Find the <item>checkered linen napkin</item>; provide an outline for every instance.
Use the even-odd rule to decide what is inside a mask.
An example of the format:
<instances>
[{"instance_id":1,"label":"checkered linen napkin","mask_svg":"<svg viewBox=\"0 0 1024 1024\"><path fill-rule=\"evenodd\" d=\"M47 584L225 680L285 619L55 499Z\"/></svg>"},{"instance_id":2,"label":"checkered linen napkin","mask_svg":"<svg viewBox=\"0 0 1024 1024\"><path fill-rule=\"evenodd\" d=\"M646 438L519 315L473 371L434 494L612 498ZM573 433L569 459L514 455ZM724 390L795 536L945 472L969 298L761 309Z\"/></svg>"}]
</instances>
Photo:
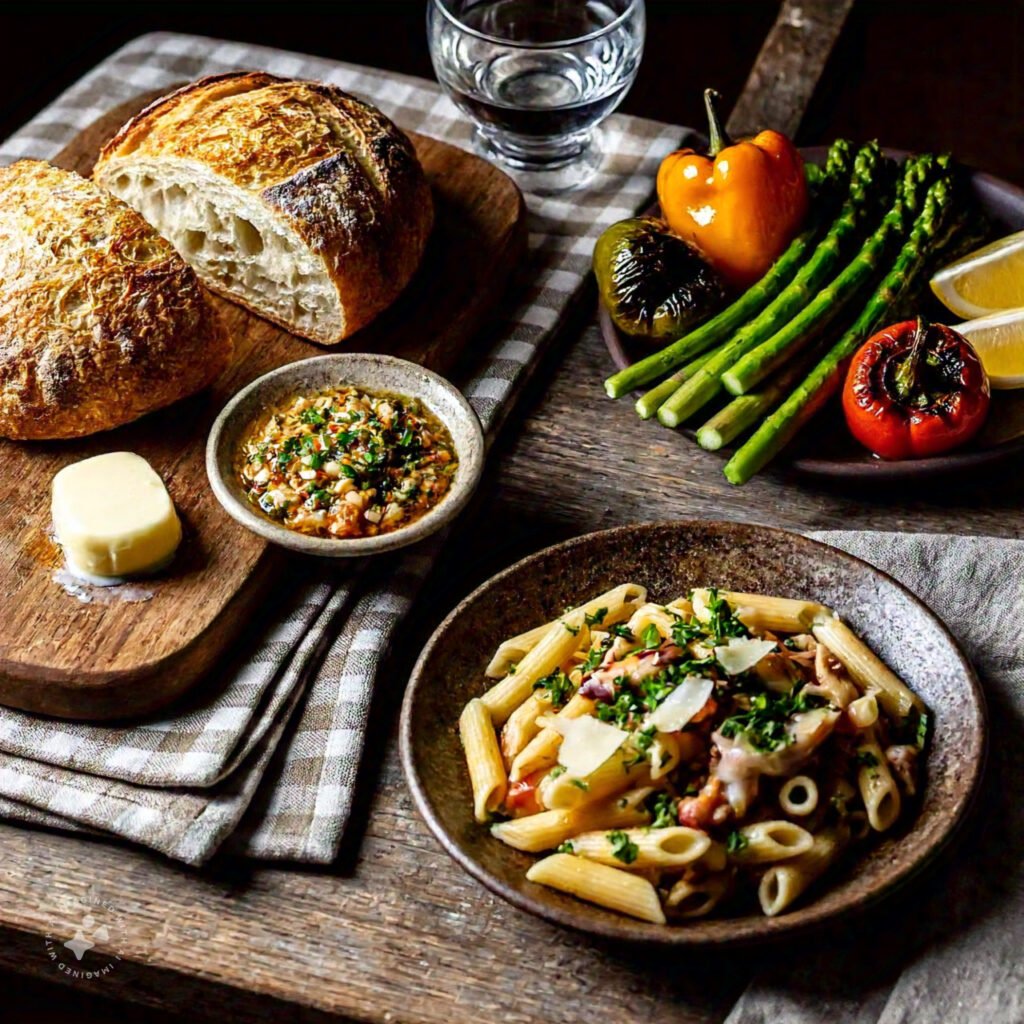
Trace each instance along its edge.
<instances>
[{"instance_id":1,"label":"checkered linen napkin","mask_svg":"<svg viewBox=\"0 0 1024 1024\"><path fill-rule=\"evenodd\" d=\"M874 914L787 952L753 982L730 1014L725 1024L948 1024L1020 1024L1024 1019L1024 808L1020 798L1020 781L1024 776L1024 650L1021 641L1024 606L1024 541L985 537L927 536L886 533L829 532L811 535L871 562L896 577L943 618L978 671L989 703L991 735L986 791L959 847L903 900L896 897Z\"/></svg>"},{"instance_id":2,"label":"checkered linen napkin","mask_svg":"<svg viewBox=\"0 0 1024 1024\"><path fill-rule=\"evenodd\" d=\"M0 816L61 827L94 829L142 843L188 863L202 863L229 837L229 849L253 857L326 863L335 857L351 806L375 672L391 638L436 557L440 544L434 541L402 557L376 561L360 574L325 568L311 582L296 586L286 613L268 625L254 655L222 668L188 707L160 720L122 728L62 723L0 708ZM569 303L588 273L593 242L605 226L645 206L659 160L685 137L684 129L616 114L603 127L608 158L601 174L587 189L565 198L528 197L529 251L525 290L505 315L495 346L461 385L491 438ZM138 38L110 57L0 146L0 163L27 156L50 159L77 133L112 106L145 92L210 73L257 68L285 76L322 79L371 100L403 127L466 146L471 128L434 84L414 78L259 47L160 32Z\"/></svg>"}]
</instances>

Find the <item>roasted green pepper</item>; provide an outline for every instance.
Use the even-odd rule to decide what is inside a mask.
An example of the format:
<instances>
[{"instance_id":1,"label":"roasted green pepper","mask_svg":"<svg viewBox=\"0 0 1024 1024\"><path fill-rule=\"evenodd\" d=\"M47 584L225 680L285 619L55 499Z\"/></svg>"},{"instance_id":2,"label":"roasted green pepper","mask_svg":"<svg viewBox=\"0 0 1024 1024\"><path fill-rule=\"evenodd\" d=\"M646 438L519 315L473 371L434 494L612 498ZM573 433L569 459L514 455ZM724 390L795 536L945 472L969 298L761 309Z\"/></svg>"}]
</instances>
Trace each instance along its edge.
<instances>
[{"instance_id":1,"label":"roasted green pepper","mask_svg":"<svg viewBox=\"0 0 1024 1024\"><path fill-rule=\"evenodd\" d=\"M657 342L675 339L693 328L717 311L725 301L726 289L722 279L693 246L669 232L663 222L649 216L622 220L606 229L596 243L593 260L600 295L616 326L630 336Z\"/></svg>"}]
</instances>

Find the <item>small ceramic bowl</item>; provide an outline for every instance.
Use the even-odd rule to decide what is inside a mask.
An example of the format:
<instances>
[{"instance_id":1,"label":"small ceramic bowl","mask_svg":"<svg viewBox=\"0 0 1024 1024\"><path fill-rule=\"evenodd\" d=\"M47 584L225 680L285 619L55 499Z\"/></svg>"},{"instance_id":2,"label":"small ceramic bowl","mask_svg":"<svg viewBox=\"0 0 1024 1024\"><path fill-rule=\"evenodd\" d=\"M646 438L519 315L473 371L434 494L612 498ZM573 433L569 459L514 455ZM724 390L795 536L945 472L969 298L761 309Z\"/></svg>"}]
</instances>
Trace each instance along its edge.
<instances>
[{"instance_id":1,"label":"small ceramic bowl","mask_svg":"<svg viewBox=\"0 0 1024 1024\"><path fill-rule=\"evenodd\" d=\"M238 522L270 542L302 553L330 557L359 557L390 551L418 542L450 523L466 504L479 482L484 463L484 439L479 420L461 393L443 377L412 362L380 354L343 353L315 357L288 364L258 378L237 393L216 418L207 440L206 465L211 487L224 509ZM333 539L311 536L286 528L255 510L246 498L236 473L236 459L247 431L265 411L300 393L308 393L345 384L373 392L383 392L420 399L450 432L459 461L450 490L436 506L410 524L391 532L370 537Z\"/></svg>"}]
</instances>

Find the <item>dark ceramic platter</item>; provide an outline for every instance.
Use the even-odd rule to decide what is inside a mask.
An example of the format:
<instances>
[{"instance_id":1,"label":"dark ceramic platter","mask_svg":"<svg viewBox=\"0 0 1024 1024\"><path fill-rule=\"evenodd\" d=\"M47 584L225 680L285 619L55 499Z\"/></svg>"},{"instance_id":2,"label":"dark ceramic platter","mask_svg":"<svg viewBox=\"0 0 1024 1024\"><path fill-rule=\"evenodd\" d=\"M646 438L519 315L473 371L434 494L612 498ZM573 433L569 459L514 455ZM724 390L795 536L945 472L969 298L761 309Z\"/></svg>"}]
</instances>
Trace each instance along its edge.
<instances>
[{"instance_id":1,"label":"dark ceramic platter","mask_svg":"<svg viewBox=\"0 0 1024 1024\"><path fill-rule=\"evenodd\" d=\"M967 447L951 453L920 460L885 461L877 458L862 448L849 436L836 402L818 418L819 429L805 429L792 444L788 462L791 468L806 475L824 478L885 482L926 478L977 470L1011 459L1024 450L1024 390L994 391L990 416L980 435ZM973 172L970 179L975 196L992 221L996 237L1024 229L1024 190L985 173ZM598 301L599 323L603 338L616 368L623 369L652 350L631 342L616 329L603 304ZM944 322L957 320L929 297L924 313ZM807 161L822 162L827 151L823 146L801 150ZM684 427L683 433L694 440L696 430ZM888 149L889 156L904 156L902 151ZM732 448L724 448L718 455L727 457ZM657 214L656 205L648 213Z\"/></svg>"},{"instance_id":2,"label":"dark ceramic platter","mask_svg":"<svg viewBox=\"0 0 1024 1024\"><path fill-rule=\"evenodd\" d=\"M882 572L834 548L783 531L740 524L681 522L618 528L585 536L544 550L500 573L465 599L438 628L419 658L404 700L401 727L402 761L418 809L449 854L484 885L520 908L559 924L608 937L673 945L729 945L771 939L820 925L844 912L866 907L904 882L933 859L962 821L981 780L986 748L985 700L971 667L942 623L906 589ZM525 880L525 871L536 858L505 846L473 821L471 792L456 725L464 704L489 686L482 671L499 641L556 616L565 608L628 580L646 586L653 600L666 601L700 585L813 599L835 608L925 701L933 713L934 737L928 752L925 794L902 830L838 869L788 913L772 918L754 915L704 919L664 927L629 919Z\"/></svg>"}]
</instances>

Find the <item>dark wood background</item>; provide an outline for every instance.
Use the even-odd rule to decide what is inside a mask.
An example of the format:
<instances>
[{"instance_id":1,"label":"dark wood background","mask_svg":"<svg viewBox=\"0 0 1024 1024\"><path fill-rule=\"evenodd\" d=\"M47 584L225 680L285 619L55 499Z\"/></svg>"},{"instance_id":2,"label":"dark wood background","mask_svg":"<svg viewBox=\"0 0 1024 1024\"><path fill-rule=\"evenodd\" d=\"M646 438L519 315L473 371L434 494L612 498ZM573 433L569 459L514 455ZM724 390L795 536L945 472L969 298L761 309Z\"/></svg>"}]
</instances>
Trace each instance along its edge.
<instances>
[{"instance_id":1,"label":"dark wood background","mask_svg":"<svg viewBox=\"0 0 1024 1024\"><path fill-rule=\"evenodd\" d=\"M939 2L935 0L858 0L800 130L800 142L813 143L844 134L906 148L951 149L962 159L1024 184L1024 2ZM590 331L587 338L551 354L495 451L495 465L479 499L489 531L471 530L463 563L473 567L435 582L434 606L441 612L485 576L519 555L566 536L622 520L699 513L767 521L763 508L781 497L777 480L759 481L740 492L726 492L706 481L716 473L688 455L670 472L666 459L672 437L648 431L638 449L589 453L613 477L633 469L637 486L624 507L612 508L606 496L581 488L553 502L537 491L536 463L557 463L558 440L550 425L595 400L606 358ZM139 33L162 28L239 39L430 76L421 2L336 2L331 3L229 4L99 4L35 2L29 14L0 12L0 135L8 134L108 53ZM779 7L774 2L648 2L651 28L641 74L624 110L679 123L699 123L701 88L715 84L730 103L736 98ZM1016 474L943 492L867 496L803 488L787 491L777 519L798 529L841 524L1019 534L1023 487ZM178 1021L154 1010L118 1006L86 992L1 973L4 1021ZM428 614L410 630L408 650L397 652L395 675L400 676L434 622ZM613 416L631 430L629 410L617 408ZM378 772L380 763L371 758L366 771Z\"/></svg>"},{"instance_id":2,"label":"dark wood background","mask_svg":"<svg viewBox=\"0 0 1024 1024\"><path fill-rule=\"evenodd\" d=\"M877 136L883 143L902 148L950 149L965 161L1024 184L1024 0L857 0L801 131L800 142L815 142L845 133L859 140ZM7 135L107 54L142 32L165 29L243 40L432 77L424 36L424 0L326 0L320 3L36 3L0 5L0 138ZM636 85L624 103L624 111L676 123L700 124L702 87L714 84L730 103L737 97L779 6L772 0L647 0L650 28L645 56Z\"/></svg>"}]
</instances>

